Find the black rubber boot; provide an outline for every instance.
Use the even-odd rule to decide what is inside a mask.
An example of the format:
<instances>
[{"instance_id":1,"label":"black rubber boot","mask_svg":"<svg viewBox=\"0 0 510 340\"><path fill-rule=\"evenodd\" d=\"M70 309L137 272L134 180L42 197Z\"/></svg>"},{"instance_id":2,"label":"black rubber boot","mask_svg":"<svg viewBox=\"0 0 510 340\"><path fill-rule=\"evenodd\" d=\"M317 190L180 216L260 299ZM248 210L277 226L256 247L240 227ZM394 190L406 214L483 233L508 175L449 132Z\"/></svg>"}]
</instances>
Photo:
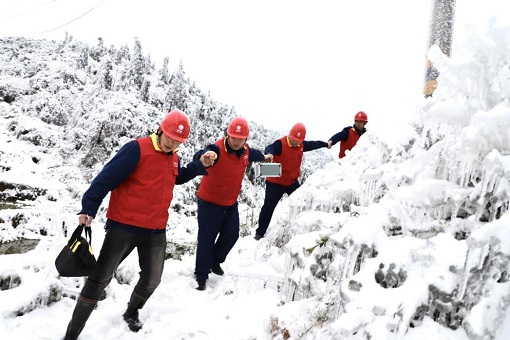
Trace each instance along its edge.
<instances>
[{"instance_id":1,"label":"black rubber boot","mask_svg":"<svg viewBox=\"0 0 510 340\"><path fill-rule=\"evenodd\" d=\"M195 288L200 291L204 291L206 288L206 280L200 279L196 279L197 285L199 285Z\"/></svg>"},{"instance_id":2,"label":"black rubber boot","mask_svg":"<svg viewBox=\"0 0 510 340\"><path fill-rule=\"evenodd\" d=\"M211 270L214 274L222 276L223 274L224 276L224 272L219 263L215 262L212 267Z\"/></svg>"},{"instance_id":3,"label":"black rubber boot","mask_svg":"<svg viewBox=\"0 0 510 340\"><path fill-rule=\"evenodd\" d=\"M139 310L146 304L147 298L142 297L134 292L133 292L129 301L127 309L123 315L124 319L128 325L129 329L134 332L138 332L144 326L139 319Z\"/></svg>"},{"instance_id":4,"label":"black rubber boot","mask_svg":"<svg viewBox=\"0 0 510 340\"><path fill-rule=\"evenodd\" d=\"M94 309L96 303L91 301L87 302L83 301L81 297L78 297L76 305L74 310L72 316L71 320L68 325L64 340L76 340L80 334L84 327L90 315Z\"/></svg>"}]
</instances>

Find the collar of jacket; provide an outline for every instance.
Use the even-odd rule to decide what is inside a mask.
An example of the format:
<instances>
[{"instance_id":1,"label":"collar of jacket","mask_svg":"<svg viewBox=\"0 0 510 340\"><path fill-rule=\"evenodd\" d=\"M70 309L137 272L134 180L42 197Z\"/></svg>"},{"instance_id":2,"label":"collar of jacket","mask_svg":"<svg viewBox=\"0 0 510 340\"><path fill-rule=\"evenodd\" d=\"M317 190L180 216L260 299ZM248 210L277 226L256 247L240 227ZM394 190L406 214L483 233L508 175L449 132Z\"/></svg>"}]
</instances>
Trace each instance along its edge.
<instances>
[{"instance_id":1,"label":"collar of jacket","mask_svg":"<svg viewBox=\"0 0 510 340\"><path fill-rule=\"evenodd\" d=\"M353 124L352 128L357 134L361 136L366 130L364 127L362 130L360 130L355 126Z\"/></svg>"},{"instance_id":2,"label":"collar of jacket","mask_svg":"<svg viewBox=\"0 0 510 340\"><path fill-rule=\"evenodd\" d=\"M290 142L289 136L287 136L286 139L287 143L289 147L299 147L301 143L299 143L295 146L292 146Z\"/></svg>"},{"instance_id":3,"label":"collar of jacket","mask_svg":"<svg viewBox=\"0 0 510 340\"><path fill-rule=\"evenodd\" d=\"M151 137L152 143L155 150L159 152L165 153L160 147L159 141L159 137L156 133L152 133L150 137ZM171 155L178 152L178 148L177 148L173 150L166 153L166 154Z\"/></svg>"}]
</instances>

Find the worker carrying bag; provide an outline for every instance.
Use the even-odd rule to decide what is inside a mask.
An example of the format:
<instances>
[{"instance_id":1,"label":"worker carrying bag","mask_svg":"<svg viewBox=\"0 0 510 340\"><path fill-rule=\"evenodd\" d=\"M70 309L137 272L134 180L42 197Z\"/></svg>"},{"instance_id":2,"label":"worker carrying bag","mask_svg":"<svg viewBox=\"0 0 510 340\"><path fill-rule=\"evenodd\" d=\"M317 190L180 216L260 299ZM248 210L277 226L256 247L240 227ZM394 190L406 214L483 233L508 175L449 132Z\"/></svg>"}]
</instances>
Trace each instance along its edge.
<instances>
[{"instance_id":1,"label":"worker carrying bag","mask_svg":"<svg viewBox=\"0 0 510 340\"><path fill-rule=\"evenodd\" d=\"M74 231L66 246L65 245L55 260L55 265L58 272L61 276L68 277L77 277L88 276L94 273L97 267L97 262L92 250L91 244L92 232L91 227L86 227L82 223ZM85 228L85 238L81 236L84 228Z\"/></svg>"}]
</instances>

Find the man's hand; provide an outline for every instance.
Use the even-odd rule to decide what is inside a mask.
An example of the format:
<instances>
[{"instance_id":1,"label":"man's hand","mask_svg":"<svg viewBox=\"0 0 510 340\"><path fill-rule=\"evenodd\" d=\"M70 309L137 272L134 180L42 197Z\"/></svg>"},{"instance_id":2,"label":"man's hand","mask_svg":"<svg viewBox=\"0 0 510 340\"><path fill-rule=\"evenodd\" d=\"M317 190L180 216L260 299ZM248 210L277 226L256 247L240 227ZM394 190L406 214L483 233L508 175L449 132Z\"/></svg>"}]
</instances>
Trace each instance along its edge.
<instances>
[{"instance_id":1,"label":"man's hand","mask_svg":"<svg viewBox=\"0 0 510 340\"><path fill-rule=\"evenodd\" d=\"M217 154L213 151L208 151L201 155L200 160L203 166L207 168L208 167L212 166L217 158Z\"/></svg>"},{"instance_id":2,"label":"man's hand","mask_svg":"<svg viewBox=\"0 0 510 340\"><path fill-rule=\"evenodd\" d=\"M273 162L273 160L274 156L271 154L267 154L265 155L264 156L265 160L263 161L268 162Z\"/></svg>"},{"instance_id":3,"label":"man's hand","mask_svg":"<svg viewBox=\"0 0 510 340\"><path fill-rule=\"evenodd\" d=\"M85 214L81 214L80 216L79 214L79 225L85 225L86 227L90 227L92 222L94 218L94 217Z\"/></svg>"},{"instance_id":4,"label":"man's hand","mask_svg":"<svg viewBox=\"0 0 510 340\"><path fill-rule=\"evenodd\" d=\"M328 147L326 148L331 149L332 145L332 141L330 139L328 142Z\"/></svg>"}]
</instances>

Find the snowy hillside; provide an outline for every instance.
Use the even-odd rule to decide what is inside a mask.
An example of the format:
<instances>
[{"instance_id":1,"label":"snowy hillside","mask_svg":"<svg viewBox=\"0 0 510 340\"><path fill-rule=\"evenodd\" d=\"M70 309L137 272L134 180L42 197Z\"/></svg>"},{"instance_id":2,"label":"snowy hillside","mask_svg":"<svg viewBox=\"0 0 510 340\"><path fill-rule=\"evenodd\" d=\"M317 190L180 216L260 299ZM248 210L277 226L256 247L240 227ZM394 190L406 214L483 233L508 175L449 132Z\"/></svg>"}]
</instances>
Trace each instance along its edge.
<instances>
[{"instance_id":1,"label":"snowy hillside","mask_svg":"<svg viewBox=\"0 0 510 340\"><path fill-rule=\"evenodd\" d=\"M158 69L148 56L144 56L140 43L136 38L132 53L127 46L121 48L104 46L100 38L96 46L91 46L75 41L69 36L61 42L15 38L0 39L0 108L5 149L2 154L2 196L8 204L21 200L25 205L35 200L55 201L56 219L66 220L58 216L61 211L78 211L76 204L92 178L123 144L131 139L147 135L155 130L167 111L177 106L189 114L192 125L189 141L181 146L180 154L183 164L189 162L196 151L223 136L228 123L236 114L235 109L219 103L198 88L186 75L182 66L174 71L168 70L168 57ZM187 215L194 214L195 191L199 178L176 189L174 210ZM259 123L251 122L250 146L262 149L286 132L269 130ZM251 169L240 199L250 207L255 209L263 194L263 189ZM303 179L333 158L321 150L304 158ZM60 233L60 226L40 226L32 222L21 225L38 233L40 228L52 228L50 235ZM5 219L11 220L17 213L13 210ZM14 238L24 233L18 228ZM11 240L1 234L0 240ZM8 224L0 229L10 229Z\"/></svg>"},{"instance_id":2,"label":"snowy hillside","mask_svg":"<svg viewBox=\"0 0 510 340\"><path fill-rule=\"evenodd\" d=\"M474 30L466 40L457 41L451 60L432 47L428 57L440 71L439 86L433 96L417 104L409 122L371 127L346 158L317 167L299 190L279 203L265 239L253 241L251 221L257 217L243 212L247 227L224 265L225 277L212 276L206 292L195 291L193 277L196 224L189 190L176 195L173 204L184 204L186 209L170 213L169 240L181 241L170 245L162 284L140 314L145 327L138 333L131 333L120 318L139 271L135 253L122 264L82 334L82 338L135 339L400 339L505 340L510 338L510 282L509 278L510 242L510 70L508 65L510 24L494 20L483 33ZM25 253L0 255L1 335L20 338L61 339L84 280L59 277L52 262L65 241L61 222L74 227L80 195L109 153L132 136L118 133L111 137L100 128L102 122L115 121L116 109L101 117L102 103L117 99L91 92L82 111L72 104L66 109L78 110L62 128L45 118L43 101L53 97L32 98L21 105L8 104L6 89L15 89L22 99L32 95L33 83L16 77L35 64L27 62L20 70L6 66L10 73L0 72L0 88L5 101L0 103L2 203L0 233L3 244L21 237L42 239L34 249ZM147 126L156 124L160 113L150 110L156 103L144 105L127 95L121 103L123 117L120 131L144 133ZM205 119L195 107L208 102L218 120L212 125L219 127L232 113L229 108L214 105L204 94L189 107L194 121ZM100 249L104 216L95 222L93 247ZM6 51L13 41L1 44L3 63L20 59L14 50ZM52 92L51 87L67 78L50 73L56 79L40 85ZM46 42L17 42L38 51ZM204 144L205 140L191 141L192 149ZM201 138L210 125L195 133ZM68 72L76 76L79 83L82 73ZM93 143L102 139L101 148ZM140 120L140 104L144 112ZM8 202L14 196L16 204Z\"/></svg>"}]
</instances>

